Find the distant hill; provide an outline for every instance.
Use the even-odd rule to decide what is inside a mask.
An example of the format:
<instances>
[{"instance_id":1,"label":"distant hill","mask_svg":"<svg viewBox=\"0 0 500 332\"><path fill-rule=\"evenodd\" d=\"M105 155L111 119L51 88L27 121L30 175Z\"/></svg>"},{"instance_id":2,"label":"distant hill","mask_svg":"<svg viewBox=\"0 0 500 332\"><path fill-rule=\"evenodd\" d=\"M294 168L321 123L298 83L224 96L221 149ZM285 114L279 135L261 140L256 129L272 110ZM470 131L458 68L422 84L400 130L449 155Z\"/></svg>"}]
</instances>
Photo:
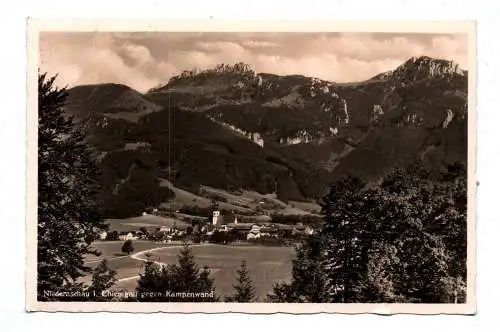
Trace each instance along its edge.
<instances>
[{"instance_id":1,"label":"distant hill","mask_svg":"<svg viewBox=\"0 0 500 332\"><path fill-rule=\"evenodd\" d=\"M450 163L467 161L467 73L450 61L422 57L410 59L392 71L380 74L364 82L341 84L299 75L281 76L255 72L246 64L224 65L202 72L186 71L144 94L119 84L105 84L71 88L66 113L74 116L80 125L85 127L104 172L103 182L108 189L104 200L110 216L134 216L144 207L157 206L174 197L176 190L160 185L162 179L183 190L196 194L202 185L229 191L247 190L267 194L274 193L282 202L316 200L325 193L331 181L349 173L374 182L395 167L419 160L438 170Z\"/></svg>"}]
</instances>

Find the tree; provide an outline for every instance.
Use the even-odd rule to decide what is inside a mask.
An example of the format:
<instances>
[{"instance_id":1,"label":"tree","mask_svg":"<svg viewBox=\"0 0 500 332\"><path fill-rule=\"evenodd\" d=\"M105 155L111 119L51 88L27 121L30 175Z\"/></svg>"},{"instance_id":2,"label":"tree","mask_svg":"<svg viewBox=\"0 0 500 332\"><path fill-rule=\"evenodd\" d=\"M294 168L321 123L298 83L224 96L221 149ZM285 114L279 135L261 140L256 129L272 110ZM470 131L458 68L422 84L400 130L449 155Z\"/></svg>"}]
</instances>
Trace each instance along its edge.
<instances>
[{"instance_id":1,"label":"tree","mask_svg":"<svg viewBox=\"0 0 500 332\"><path fill-rule=\"evenodd\" d=\"M85 135L73 125L72 118L66 118L63 112L67 97L67 91L54 86L55 77L47 78L46 74L39 74L38 81L38 219L37 243L38 301L58 300L65 300L52 295L59 291L79 291L83 287L76 280L92 270L84 265L84 257L91 254L98 255L97 251L91 248L92 243L105 228L99 204L102 191L99 184L100 173L85 142Z\"/></svg>"},{"instance_id":2,"label":"tree","mask_svg":"<svg viewBox=\"0 0 500 332\"><path fill-rule=\"evenodd\" d=\"M227 243L232 241L232 237L229 233L229 232L215 230L211 236L210 238L210 242L220 244L227 244Z\"/></svg>"},{"instance_id":3,"label":"tree","mask_svg":"<svg viewBox=\"0 0 500 332\"><path fill-rule=\"evenodd\" d=\"M255 288L252 280L249 275L249 271L245 260L243 260L237 273L238 275L237 279L237 283L233 287L235 291L234 295L227 297L226 300L228 302L244 302L242 303L254 302L256 298L255 293Z\"/></svg>"},{"instance_id":4,"label":"tree","mask_svg":"<svg viewBox=\"0 0 500 332\"><path fill-rule=\"evenodd\" d=\"M208 269L206 266L201 272L197 264L196 264L190 247L188 243L185 243L178 256L178 263L174 265L169 265L167 269L171 277L171 289L172 289L178 292L209 292L213 290L213 279L208 278Z\"/></svg>"},{"instance_id":5,"label":"tree","mask_svg":"<svg viewBox=\"0 0 500 332\"><path fill-rule=\"evenodd\" d=\"M164 266L150 260L146 262L144 274L141 274L138 283L137 289L140 301L155 302L213 302L218 300L215 294L214 281L210 276L210 272L208 267L204 267L201 271L195 262L189 245L185 243L178 257L178 263L174 265ZM141 297L141 294L153 294L153 296Z\"/></svg>"},{"instance_id":6,"label":"tree","mask_svg":"<svg viewBox=\"0 0 500 332\"><path fill-rule=\"evenodd\" d=\"M367 256L371 247L371 241L373 241L373 234L369 229L373 226L375 211L369 211L377 207L376 202L377 197L368 197L364 191L365 185L358 179L349 177L332 186L322 205L325 216L325 225L322 233L326 240L324 260L322 266L326 279L326 288L329 302L339 302L346 303L359 301L357 287L365 277Z\"/></svg>"},{"instance_id":7,"label":"tree","mask_svg":"<svg viewBox=\"0 0 500 332\"><path fill-rule=\"evenodd\" d=\"M140 229L139 229L142 234L146 237L149 237L149 233L147 229L145 228L147 227L140 227Z\"/></svg>"},{"instance_id":8,"label":"tree","mask_svg":"<svg viewBox=\"0 0 500 332\"><path fill-rule=\"evenodd\" d=\"M367 302L455 303L464 302L466 298L466 253L467 233L466 208L467 204L465 168L459 165L450 166L442 175L415 164L403 169L397 169L386 177L379 186L368 187L355 178L347 178L334 184L322 204L325 221L323 228L313 237L306 240L297 252L297 258L293 261L292 282L275 284L268 300L274 302Z\"/></svg>"},{"instance_id":9,"label":"tree","mask_svg":"<svg viewBox=\"0 0 500 332\"><path fill-rule=\"evenodd\" d=\"M106 238L105 240L108 241L117 241L119 240L119 236L117 231L112 231L107 233Z\"/></svg>"},{"instance_id":10,"label":"tree","mask_svg":"<svg viewBox=\"0 0 500 332\"><path fill-rule=\"evenodd\" d=\"M110 289L114 285L116 281L116 271L109 268L108 263L104 258L94 270L92 277L92 282L87 291L91 293L93 301L108 301L111 299L103 295L103 291Z\"/></svg>"},{"instance_id":11,"label":"tree","mask_svg":"<svg viewBox=\"0 0 500 332\"><path fill-rule=\"evenodd\" d=\"M128 255L132 252L134 251L134 247L132 241L133 240L126 240L123 244L121 249L122 253L124 253Z\"/></svg>"},{"instance_id":12,"label":"tree","mask_svg":"<svg viewBox=\"0 0 500 332\"><path fill-rule=\"evenodd\" d=\"M267 296L268 301L273 302L305 302L316 303L327 302L326 281L322 265L321 258L325 251L325 238L320 234L315 234L305 239L303 244L296 248L296 257L292 262L292 281L288 284L282 282L276 283L273 287L273 292Z\"/></svg>"},{"instance_id":13,"label":"tree","mask_svg":"<svg viewBox=\"0 0 500 332\"><path fill-rule=\"evenodd\" d=\"M165 292L169 289L169 278L166 270L164 266L161 266L148 258L148 260L145 264L144 273L139 275L138 283L136 289L138 293L138 300L146 302L168 302L169 300L166 296ZM152 294L152 296L145 297L141 294Z\"/></svg>"},{"instance_id":14,"label":"tree","mask_svg":"<svg viewBox=\"0 0 500 332\"><path fill-rule=\"evenodd\" d=\"M391 236L385 240L395 245L401 265L398 283L402 294L411 302L438 303L463 302L465 297L467 233L467 193L466 184L467 176L465 166L460 165L451 165L441 174L434 174L414 164L404 171L397 171L387 177L382 185L386 199L391 203L387 210L393 220L398 220L398 223L393 222L390 230L388 224L384 222L385 231L381 232Z\"/></svg>"}]
</instances>

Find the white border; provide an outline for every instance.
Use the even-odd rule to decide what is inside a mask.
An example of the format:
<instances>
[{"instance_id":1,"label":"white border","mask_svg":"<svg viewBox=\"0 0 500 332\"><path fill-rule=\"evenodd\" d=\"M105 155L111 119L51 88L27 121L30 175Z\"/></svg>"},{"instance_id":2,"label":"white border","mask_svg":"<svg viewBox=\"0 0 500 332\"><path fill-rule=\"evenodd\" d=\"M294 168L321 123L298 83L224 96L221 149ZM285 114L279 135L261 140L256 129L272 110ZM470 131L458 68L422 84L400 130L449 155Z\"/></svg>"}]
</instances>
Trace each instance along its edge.
<instances>
[{"instance_id":1,"label":"white border","mask_svg":"<svg viewBox=\"0 0 500 332\"><path fill-rule=\"evenodd\" d=\"M222 313L233 312L256 313L366 313L389 314L409 313L420 314L473 314L476 310L475 288L476 254L475 248L476 242L475 224L476 212L476 84L476 46L475 23L471 21L356 21L334 21L308 20L294 21L290 20L274 21L182 20L73 20L54 20L30 19L28 26L28 111L27 115L28 131L28 164L27 181L28 185L27 208L27 236L26 307L28 311L60 311L91 312L100 311L131 312ZM280 304L260 303L252 304L217 303L121 303L117 302L99 303L36 302L36 255L36 243L37 147L37 93L38 35L40 31L220 31L311 32L398 32L441 33L467 33L469 37L469 55L468 170L468 266L467 304Z\"/></svg>"}]
</instances>

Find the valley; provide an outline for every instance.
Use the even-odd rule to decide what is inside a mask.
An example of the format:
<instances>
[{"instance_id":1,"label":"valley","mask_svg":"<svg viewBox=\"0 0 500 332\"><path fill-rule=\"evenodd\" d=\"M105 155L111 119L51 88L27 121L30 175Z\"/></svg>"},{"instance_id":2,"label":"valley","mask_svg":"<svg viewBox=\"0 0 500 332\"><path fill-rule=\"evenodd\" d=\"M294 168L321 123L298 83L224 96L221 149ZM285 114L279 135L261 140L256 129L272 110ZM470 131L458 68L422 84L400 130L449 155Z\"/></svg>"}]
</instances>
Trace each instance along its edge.
<instances>
[{"instance_id":1,"label":"valley","mask_svg":"<svg viewBox=\"0 0 500 332\"><path fill-rule=\"evenodd\" d=\"M100 161L104 185L108 190L103 199L107 216L119 218L138 216L144 209L158 208L174 211L186 207L208 207L211 199L216 199L223 209L245 214L254 213L258 199L271 199L276 206L274 213L297 214L311 213L289 205L292 201L317 204L333 182L350 174L369 182L379 180L395 167L420 160L437 171L453 163L467 161L467 73L449 61L420 57L410 59L392 71L378 75L364 82L341 84L298 75L281 76L254 72L247 64L221 65L211 70L187 72L170 79L168 83L143 94L119 83L70 88L66 114L76 117L78 125L85 129Z\"/></svg>"}]
</instances>

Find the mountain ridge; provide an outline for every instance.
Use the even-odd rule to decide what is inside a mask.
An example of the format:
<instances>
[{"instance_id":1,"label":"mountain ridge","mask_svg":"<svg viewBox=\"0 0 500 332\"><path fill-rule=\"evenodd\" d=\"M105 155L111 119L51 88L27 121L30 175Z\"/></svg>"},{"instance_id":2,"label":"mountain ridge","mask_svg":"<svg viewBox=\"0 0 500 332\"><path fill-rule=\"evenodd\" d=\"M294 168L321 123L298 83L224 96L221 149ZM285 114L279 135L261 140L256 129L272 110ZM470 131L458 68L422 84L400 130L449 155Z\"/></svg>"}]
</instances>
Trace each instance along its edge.
<instances>
[{"instance_id":1,"label":"mountain ridge","mask_svg":"<svg viewBox=\"0 0 500 332\"><path fill-rule=\"evenodd\" d=\"M266 194L275 193L282 201L319 199L327 189L330 182L344 175L356 175L368 181L375 181L395 167L419 160L438 170L450 163L467 161L467 73L451 61L421 57L409 59L393 70L355 84L340 84L301 75L282 76L256 72L246 64L220 65L208 71L185 71L165 84L142 94L123 85L100 85L73 88L69 90L68 113L86 125L91 143L100 154L109 192L107 200L115 211L132 199L144 201L131 214L146 206L157 206L171 198L172 192L161 187L159 179L164 178L182 189L195 193L201 185L228 190L252 190ZM119 182L124 193L113 191Z\"/></svg>"}]
</instances>

